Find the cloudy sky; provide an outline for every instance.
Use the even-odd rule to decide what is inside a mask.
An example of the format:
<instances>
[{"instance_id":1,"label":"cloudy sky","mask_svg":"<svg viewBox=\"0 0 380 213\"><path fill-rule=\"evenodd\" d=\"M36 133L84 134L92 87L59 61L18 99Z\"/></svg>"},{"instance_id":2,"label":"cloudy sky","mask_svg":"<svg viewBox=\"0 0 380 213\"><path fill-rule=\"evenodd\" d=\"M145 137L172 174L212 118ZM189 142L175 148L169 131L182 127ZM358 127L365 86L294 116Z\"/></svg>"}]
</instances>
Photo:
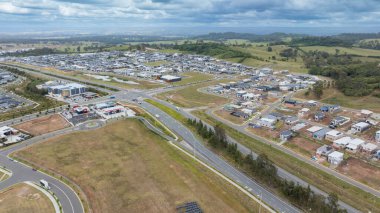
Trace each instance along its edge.
<instances>
[{"instance_id":1,"label":"cloudy sky","mask_svg":"<svg viewBox=\"0 0 380 213\"><path fill-rule=\"evenodd\" d=\"M239 31L249 31L253 29L271 29L275 31L280 31L287 28L296 29L325 29L351 32L380 31L380 0L0 0L0 32L38 32L42 31L93 32L111 33L116 32L127 32L131 30L139 31L175 29L203 29L203 31L219 29L239 29Z\"/></svg>"}]
</instances>

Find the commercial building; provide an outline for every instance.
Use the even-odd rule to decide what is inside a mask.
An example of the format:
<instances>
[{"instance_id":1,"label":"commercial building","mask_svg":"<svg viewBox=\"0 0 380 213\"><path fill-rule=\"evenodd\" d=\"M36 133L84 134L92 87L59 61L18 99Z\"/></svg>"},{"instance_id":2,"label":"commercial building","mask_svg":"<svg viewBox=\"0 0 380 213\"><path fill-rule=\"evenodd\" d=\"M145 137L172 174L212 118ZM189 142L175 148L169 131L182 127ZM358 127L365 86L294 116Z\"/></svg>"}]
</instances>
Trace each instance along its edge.
<instances>
[{"instance_id":1,"label":"commercial building","mask_svg":"<svg viewBox=\"0 0 380 213\"><path fill-rule=\"evenodd\" d=\"M68 97L82 94L88 91L88 88L85 86L81 84L75 83L69 83L67 84L62 84L48 87L48 93L52 95L64 97Z\"/></svg>"},{"instance_id":2,"label":"commercial building","mask_svg":"<svg viewBox=\"0 0 380 213\"><path fill-rule=\"evenodd\" d=\"M160 79L165 81L168 82L174 82L181 81L182 79L181 77L169 75L163 75L165 76L161 76Z\"/></svg>"}]
</instances>

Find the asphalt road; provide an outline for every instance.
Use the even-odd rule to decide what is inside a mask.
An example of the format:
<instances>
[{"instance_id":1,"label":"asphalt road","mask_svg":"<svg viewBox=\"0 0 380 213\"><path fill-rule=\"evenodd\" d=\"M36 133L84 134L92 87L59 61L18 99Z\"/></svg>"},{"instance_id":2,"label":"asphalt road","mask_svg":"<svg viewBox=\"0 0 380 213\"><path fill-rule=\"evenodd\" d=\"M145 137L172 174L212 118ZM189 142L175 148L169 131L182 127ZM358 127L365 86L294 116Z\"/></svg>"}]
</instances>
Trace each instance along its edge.
<instances>
[{"instance_id":1,"label":"asphalt road","mask_svg":"<svg viewBox=\"0 0 380 213\"><path fill-rule=\"evenodd\" d=\"M5 149L0 151L0 165L11 171L13 175L4 181L0 182L0 191L5 189L15 184L20 183L26 181L31 181L37 183L42 179L47 181L51 187L51 191L57 196L62 206L62 210L66 213L70 212L75 213L83 213L84 211L81 202L79 198L73 190L68 186L62 182L44 173L37 171L33 171L31 167L25 165L19 162L16 162L8 158L8 154L26 147L27 146L40 142L45 139L61 134L65 134L71 132L75 130L74 128L70 128L50 133L32 138L21 143L16 144Z\"/></svg>"},{"instance_id":2,"label":"asphalt road","mask_svg":"<svg viewBox=\"0 0 380 213\"><path fill-rule=\"evenodd\" d=\"M309 184L296 176L277 166L276 166L278 173L279 176L285 179L293 181L301 185L306 186L310 185L310 188L316 193L323 195L327 197L329 195L328 194L314 186ZM238 145L238 149L244 154L248 154L252 153L257 158L257 154L253 152L248 148L242 145L233 139L229 137L230 141L235 143ZM346 209L348 209L346 210L351 213L360 212L351 206L341 201L339 201L340 206ZM180 110L177 112L181 113L184 117L194 119L199 119L192 114L187 112L183 110ZM156 101L161 103L175 110L176 110L176 107L164 101L158 99L152 98ZM212 125L208 127L212 128ZM260 140L262 139L257 139Z\"/></svg>"},{"instance_id":3,"label":"asphalt road","mask_svg":"<svg viewBox=\"0 0 380 213\"><path fill-rule=\"evenodd\" d=\"M204 146L193 134L193 133L180 123L169 115L149 103L143 101L140 106L153 115L159 114L159 120L170 129L183 138L183 143L177 142L178 144L194 153L199 158L207 164L220 172L224 175L248 190L255 196L260 196L263 201L276 210L280 212L301 212L298 209L284 201L274 194L268 191L263 187L243 173L241 172ZM118 93L117 96L117 100L129 100L130 102L134 99L142 96L144 94L136 93L126 93L128 94ZM195 146L195 152L193 151Z\"/></svg>"},{"instance_id":4,"label":"asphalt road","mask_svg":"<svg viewBox=\"0 0 380 213\"><path fill-rule=\"evenodd\" d=\"M262 200L281 212L298 212L299 210L283 201L275 195L269 192L242 173L210 151L199 142L190 131L168 115L150 104L144 102L140 105L152 114L158 114L162 116L158 119L184 139L187 143L179 143L185 148L190 149L195 146L197 157L203 160L208 164L212 166L225 175L246 188L253 194L258 195L262 194L263 199ZM117 87L114 88L122 91L114 93L112 94L116 96L115 100L127 100L131 101L133 98L142 97L149 97L148 94L138 90L131 90L127 91ZM283 173L283 176L300 183L301 180L295 176L283 170L279 170L279 174ZM347 208L351 212L356 212L358 211L343 203L343 207ZM362 184L357 184L358 187L366 191L369 187ZM240 145L239 144L239 149L244 149L247 151L248 149ZM175 107L166 102L165 103L175 110ZM164 91L172 89L170 88L166 88L164 89L157 89ZM351 184L352 180L342 179ZM106 100L108 97L104 97L100 100ZM151 94L156 92L149 91ZM74 82L77 79L73 78ZM27 71L34 73L33 71Z\"/></svg>"}]
</instances>

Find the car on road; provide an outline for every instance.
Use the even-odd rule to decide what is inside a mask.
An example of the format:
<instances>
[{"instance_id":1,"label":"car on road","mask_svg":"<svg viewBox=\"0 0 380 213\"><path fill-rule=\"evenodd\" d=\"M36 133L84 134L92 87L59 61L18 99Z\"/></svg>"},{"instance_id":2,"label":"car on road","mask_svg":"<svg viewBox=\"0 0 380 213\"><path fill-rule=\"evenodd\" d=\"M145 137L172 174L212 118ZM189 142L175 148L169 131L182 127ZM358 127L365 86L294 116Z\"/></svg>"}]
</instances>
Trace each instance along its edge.
<instances>
[{"instance_id":1,"label":"car on road","mask_svg":"<svg viewBox=\"0 0 380 213\"><path fill-rule=\"evenodd\" d=\"M115 99L117 97L113 96L110 96L109 99Z\"/></svg>"},{"instance_id":2,"label":"car on road","mask_svg":"<svg viewBox=\"0 0 380 213\"><path fill-rule=\"evenodd\" d=\"M158 114L156 114L155 117L158 118L161 116Z\"/></svg>"},{"instance_id":3,"label":"car on road","mask_svg":"<svg viewBox=\"0 0 380 213\"><path fill-rule=\"evenodd\" d=\"M49 184L46 180L42 179L40 181L40 185L44 188L48 190L52 189L51 188L49 185Z\"/></svg>"}]
</instances>

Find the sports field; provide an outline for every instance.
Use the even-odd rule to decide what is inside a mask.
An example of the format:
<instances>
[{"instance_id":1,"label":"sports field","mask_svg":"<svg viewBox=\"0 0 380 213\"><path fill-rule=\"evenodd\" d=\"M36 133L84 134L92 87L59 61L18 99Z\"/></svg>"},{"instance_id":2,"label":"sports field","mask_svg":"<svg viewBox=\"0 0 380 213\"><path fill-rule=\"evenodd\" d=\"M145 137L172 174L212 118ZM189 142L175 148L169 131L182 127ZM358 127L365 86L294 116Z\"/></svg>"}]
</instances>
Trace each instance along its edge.
<instances>
[{"instance_id":1,"label":"sports field","mask_svg":"<svg viewBox=\"0 0 380 213\"><path fill-rule=\"evenodd\" d=\"M35 136L44 134L62 129L72 126L59 114L53 114L55 115L50 115L34 119L14 126L14 128Z\"/></svg>"},{"instance_id":2,"label":"sports field","mask_svg":"<svg viewBox=\"0 0 380 213\"><path fill-rule=\"evenodd\" d=\"M55 212L53 205L46 195L41 192L33 187L27 184L21 183L8 188L0 192L0 212L5 213L51 213Z\"/></svg>"},{"instance_id":3,"label":"sports field","mask_svg":"<svg viewBox=\"0 0 380 213\"><path fill-rule=\"evenodd\" d=\"M188 157L170 145L160 137L150 131L138 121L130 119L116 122L97 130L70 134L54 138L16 153L16 155L57 172L64 174L81 187L88 199L93 212L175 212L176 206L185 202L196 201L205 212L258 212L258 206L250 199L228 183Z\"/></svg>"}]
</instances>

